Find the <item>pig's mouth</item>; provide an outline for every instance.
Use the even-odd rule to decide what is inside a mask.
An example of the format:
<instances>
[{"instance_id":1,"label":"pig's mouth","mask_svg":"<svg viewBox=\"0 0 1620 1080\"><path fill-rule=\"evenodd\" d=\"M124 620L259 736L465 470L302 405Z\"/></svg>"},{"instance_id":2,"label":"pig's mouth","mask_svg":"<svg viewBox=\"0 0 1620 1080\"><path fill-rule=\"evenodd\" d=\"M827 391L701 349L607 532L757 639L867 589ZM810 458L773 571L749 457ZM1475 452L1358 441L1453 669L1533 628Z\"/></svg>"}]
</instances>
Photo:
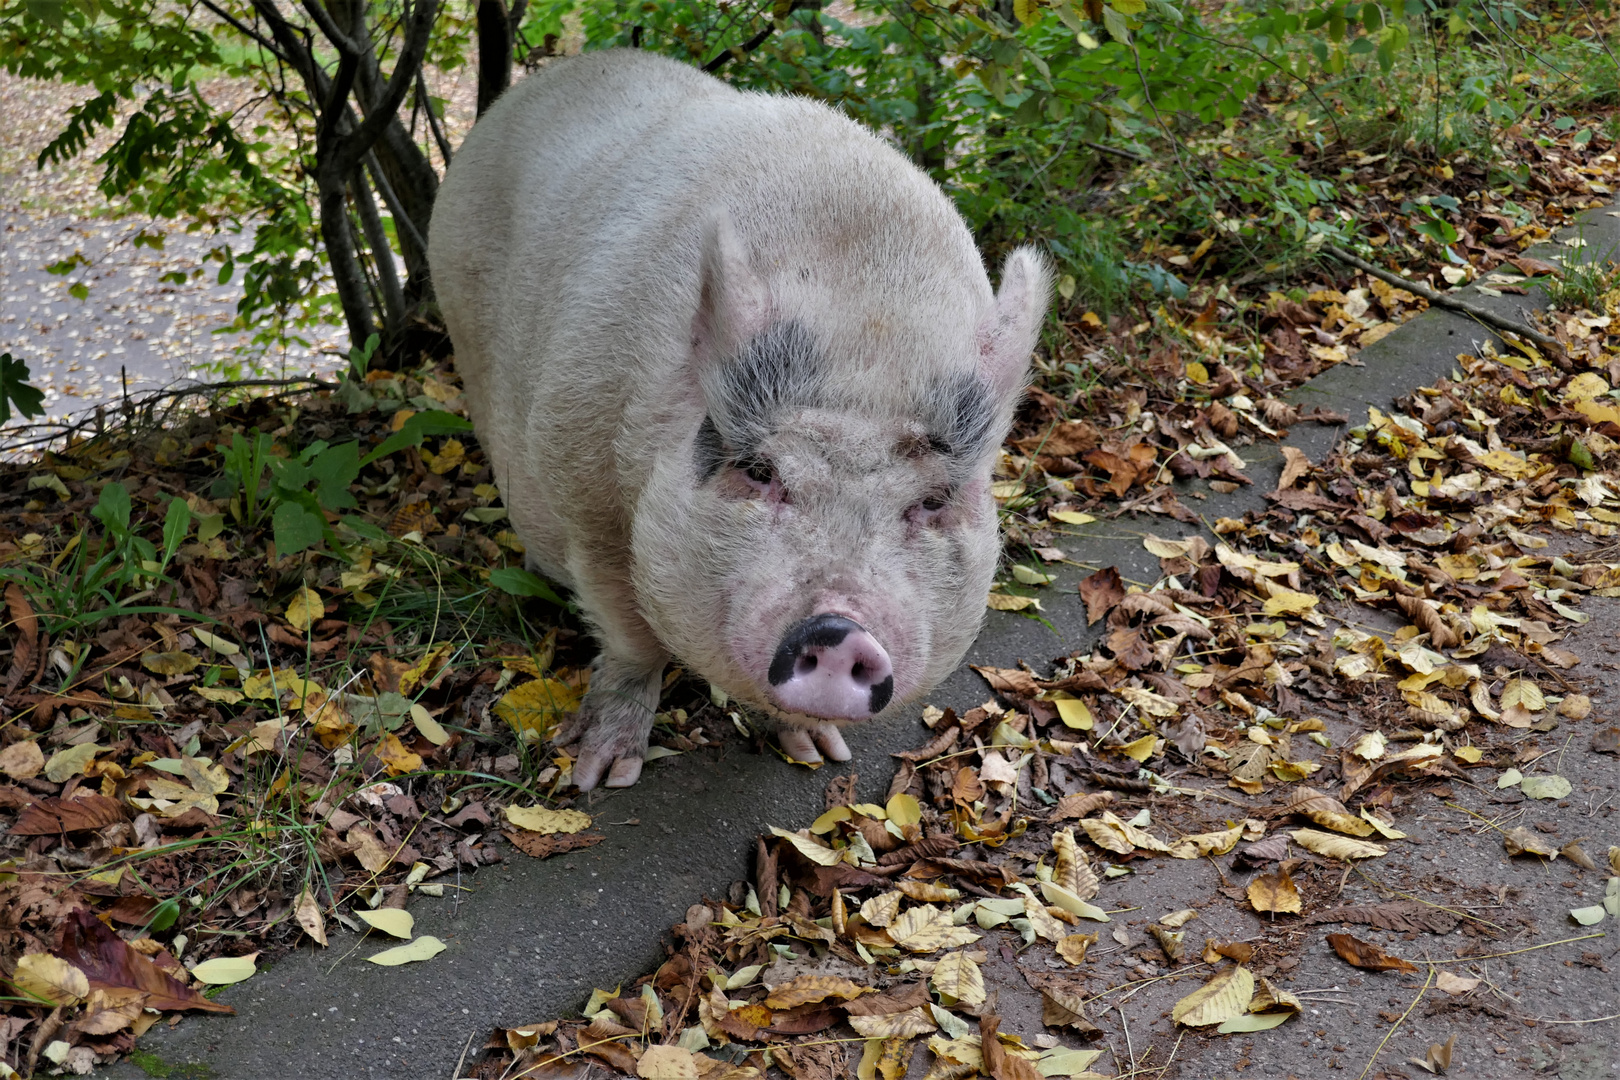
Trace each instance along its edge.
<instances>
[{"instance_id":1,"label":"pig's mouth","mask_svg":"<svg viewBox=\"0 0 1620 1080\"><path fill-rule=\"evenodd\" d=\"M866 720L880 713L893 699L895 686L893 664L886 650L865 627L843 615L823 611L800 621L785 633L771 661L767 675L771 702L783 711L823 721L846 722Z\"/></svg>"}]
</instances>

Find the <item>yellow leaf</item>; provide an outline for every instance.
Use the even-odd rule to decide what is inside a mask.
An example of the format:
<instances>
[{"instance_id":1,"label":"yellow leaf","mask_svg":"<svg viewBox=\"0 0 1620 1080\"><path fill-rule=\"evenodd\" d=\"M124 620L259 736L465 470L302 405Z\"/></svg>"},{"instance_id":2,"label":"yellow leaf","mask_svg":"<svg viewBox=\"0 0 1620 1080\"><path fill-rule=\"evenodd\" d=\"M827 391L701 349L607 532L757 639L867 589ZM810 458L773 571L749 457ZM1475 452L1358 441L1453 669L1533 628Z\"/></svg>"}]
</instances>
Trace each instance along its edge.
<instances>
[{"instance_id":1,"label":"yellow leaf","mask_svg":"<svg viewBox=\"0 0 1620 1080\"><path fill-rule=\"evenodd\" d=\"M1369 836L1375 831L1371 823L1359 817L1328 810L1307 810L1304 815L1315 823L1342 833L1360 837Z\"/></svg>"},{"instance_id":2,"label":"yellow leaf","mask_svg":"<svg viewBox=\"0 0 1620 1080\"><path fill-rule=\"evenodd\" d=\"M1017 596L995 592L988 594L987 605L991 610L1006 611L1019 611L1032 608L1040 611L1040 605L1038 600L1032 597Z\"/></svg>"},{"instance_id":3,"label":"yellow leaf","mask_svg":"<svg viewBox=\"0 0 1620 1080\"><path fill-rule=\"evenodd\" d=\"M1476 746L1466 746L1458 748L1454 751L1454 755L1459 759L1470 764L1477 763L1482 759L1482 752L1480 748Z\"/></svg>"},{"instance_id":4,"label":"yellow leaf","mask_svg":"<svg viewBox=\"0 0 1620 1080\"><path fill-rule=\"evenodd\" d=\"M850 1015L847 1022L859 1034L867 1038L907 1038L933 1033L938 1027L922 1008L920 1006L898 1013L864 1016Z\"/></svg>"},{"instance_id":5,"label":"yellow leaf","mask_svg":"<svg viewBox=\"0 0 1620 1080\"><path fill-rule=\"evenodd\" d=\"M903 896L899 891L889 891L864 901L860 908L860 914L869 925L881 928L888 927L898 915Z\"/></svg>"},{"instance_id":6,"label":"yellow leaf","mask_svg":"<svg viewBox=\"0 0 1620 1080\"><path fill-rule=\"evenodd\" d=\"M1254 993L1254 976L1240 964L1220 971L1204 985L1178 1001L1172 1008L1172 1018L1175 1022L1194 1027L1220 1024L1244 1014Z\"/></svg>"},{"instance_id":7,"label":"yellow leaf","mask_svg":"<svg viewBox=\"0 0 1620 1080\"><path fill-rule=\"evenodd\" d=\"M410 713L416 731L435 746L442 746L450 739L449 734L420 703L413 703Z\"/></svg>"},{"instance_id":8,"label":"yellow leaf","mask_svg":"<svg viewBox=\"0 0 1620 1080\"><path fill-rule=\"evenodd\" d=\"M412 934L414 926L414 918L407 910L391 908L383 908L374 910L357 909L355 913L360 919L376 929L395 937L408 940Z\"/></svg>"},{"instance_id":9,"label":"yellow leaf","mask_svg":"<svg viewBox=\"0 0 1620 1080\"><path fill-rule=\"evenodd\" d=\"M1269 770L1280 780L1286 782L1297 782L1305 779L1322 767L1319 762L1310 760L1302 761L1273 761L1268 766Z\"/></svg>"},{"instance_id":10,"label":"yellow leaf","mask_svg":"<svg viewBox=\"0 0 1620 1080\"><path fill-rule=\"evenodd\" d=\"M874 992L873 988L855 983L849 979L826 975L801 975L774 988L763 1002L768 1009L784 1010L810 1003L822 1001L830 997L846 1002L866 993Z\"/></svg>"},{"instance_id":11,"label":"yellow leaf","mask_svg":"<svg viewBox=\"0 0 1620 1080\"><path fill-rule=\"evenodd\" d=\"M1300 913L1302 909L1302 900L1290 875L1282 871L1271 874L1261 875L1248 885L1247 894L1253 908L1259 912Z\"/></svg>"},{"instance_id":12,"label":"yellow leaf","mask_svg":"<svg viewBox=\"0 0 1620 1080\"><path fill-rule=\"evenodd\" d=\"M1244 827L1241 823L1224 830L1186 836L1169 846L1168 854L1173 858L1184 859L1197 859L1209 855L1223 855L1231 851L1243 834Z\"/></svg>"},{"instance_id":13,"label":"yellow leaf","mask_svg":"<svg viewBox=\"0 0 1620 1080\"><path fill-rule=\"evenodd\" d=\"M1304 614L1314 609L1318 602L1318 597L1306 593L1283 589L1277 589L1264 601L1263 612L1268 616Z\"/></svg>"},{"instance_id":14,"label":"yellow leaf","mask_svg":"<svg viewBox=\"0 0 1620 1080\"><path fill-rule=\"evenodd\" d=\"M1529 712L1537 712L1545 710L1546 706L1545 698L1536 683L1526 678L1513 678L1506 683L1501 694L1501 704L1504 709L1520 706Z\"/></svg>"},{"instance_id":15,"label":"yellow leaf","mask_svg":"<svg viewBox=\"0 0 1620 1080\"><path fill-rule=\"evenodd\" d=\"M546 739L566 715L578 710L582 694L580 690L559 680L548 678L540 678L514 687L495 704L493 711L520 735L530 731L535 732L540 740Z\"/></svg>"},{"instance_id":16,"label":"yellow leaf","mask_svg":"<svg viewBox=\"0 0 1620 1080\"><path fill-rule=\"evenodd\" d=\"M902 792L890 798L885 808L888 819L897 826L903 828L908 825L920 825L921 815L920 805L915 796Z\"/></svg>"},{"instance_id":17,"label":"yellow leaf","mask_svg":"<svg viewBox=\"0 0 1620 1080\"><path fill-rule=\"evenodd\" d=\"M256 959L258 952L242 956L232 957L219 957L199 963L191 970L191 974L199 981L212 985L228 985L244 981L256 973Z\"/></svg>"},{"instance_id":18,"label":"yellow leaf","mask_svg":"<svg viewBox=\"0 0 1620 1080\"><path fill-rule=\"evenodd\" d=\"M242 651L239 645L199 628L194 628L189 632L202 644L217 654L225 656L236 655Z\"/></svg>"},{"instance_id":19,"label":"yellow leaf","mask_svg":"<svg viewBox=\"0 0 1620 1080\"><path fill-rule=\"evenodd\" d=\"M295 593L284 614L285 619L293 628L301 633L305 633L309 631L314 622L324 617L326 613L324 604L318 593L304 586Z\"/></svg>"},{"instance_id":20,"label":"yellow leaf","mask_svg":"<svg viewBox=\"0 0 1620 1080\"><path fill-rule=\"evenodd\" d=\"M938 961L931 978L935 990L971 1007L983 1003L986 999L986 991L982 973L977 963L963 952L958 951L947 954Z\"/></svg>"},{"instance_id":21,"label":"yellow leaf","mask_svg":"<svg viewBox=\"0 0 1620 1080\"><path fill-rule=\"evenodd\" d=\"M1078 525L1088 524L1097 520L1094 516L1083 512L1059 510L1048 512L1049 519L1065 524Z\"/></svg>"},{"instance_id":22,"label":"yellow leaf","mask_svg":"<svg viewBox=\"0 0 1620 1080\"><path fill-rule=\"evenodd\" d=\"M31 953L18 958L12 981L20 993L57 1005L72 1005L89 995L88 979L83 971L65 960L48 953Z\"/></svg>"},{"instance_id":23,"label":"yellow leaf","mask_svg":"<svg viewBox=\"0 0 1620 1080\"><path fill-rule=\"evenodd\" d=\"M920 905L901 914L888 929L889 936L897 945L914 952L932 952L940 949L964 946L980 940L980 935L964 926L959 927L952 924L950 915L931 905Z\"/></svg>"},{"instance_id":24,"label":"yellow leaf","mask_svg":"<svg viewBox=\"0 0 1620 1080\"><path fill-rule=\"evenodd\" d=\"M1051 942L1056 942L1067 936L1069 932L1066 924L1054 916L1031 894L1024 898L1024 913L1038 937Z\"/></svg>"},{"instance_id":25,"label":"yellow leaf","mask_svg":"<svg viewBox=\"0 0 1620 1080\"><path fill-rule=\"evenodd\" d=\"M1387 854L1387 849L1374 843L1310 829L1299 829L1291 833L1292 839L1308 850L1328 857L1346 860L1382 856Z\"/></svg>"},{"instance_id":26,"label":"yellow leaf","mask_svg":"<svg viewBox=\"0 0 1620 1080\"><path fill-rule=\"evenodd\" d=\"M507 806L504 812L507 821L521 829L545 835L578 833L591 825L590 815L574 809L554 810L535 805L527 807Z\"/></svg>"},{"instance_id":27,"label":"yellow leaf","mask_svg":"<svg viewBox=\"0 0 1620 1080\"><path fill-rule=\"evenodd\" d=\"M97 753L106 748L92 742L67 747L54 753L44 764L45 778L54 783L64 783L71 777L84 774Z\"/></svg>"},{"instance_id":28,"label":"yellow leaf","mask_svg":"<svg viewBox=\"0 0 1620 1080\"><path fill-rule=\"evenodd\" d=\"M424 763L420 755L406 748L394 732L385 732L375 750L376 756L384 765L388 774L394 776L416 771L422 768Z\"/></svg>"},{"instance_id":29,"label":"yellow leaf","mask_svg":"<svg viewBox=\"0 0 1620 1080\"><path fill-rule=\"evenodd\" d=\"M1048 880L1041 883L1042 894L1047 901L1078 917L1103 922L1112 921L1104 910L1081 899L1064 887Z\"/></svg>"},{"instance_id":30,"label":"yellow leaf","mask_svg":"<svg viewBox=\"0 0 1620 1080\"><path fill-rule=\"evenodd\" d=\"M1190 361L1186 367L1186 374L1189 381L1201 385L1208 383L1210 377L1206 365L1198 361Z\"/></svg>"},{"instance_id":31,"label":"yellow leaf","mask_svg":"<svg viewBox=\"0 0 1620 1080\"><path fill-rule=\"evenodd\" d=\"M805 857L818 865L833 866L842 861L842 854L806 836L772 826L771 832L792 844Z\"/></svg>"},{"instance_id":32,"label":"yellow leaf","mask_svg":"<svg viewBox=\"0 0 1620 1080\"><path fill-rule=\"evenodd\" d=\"M166 652L144 654L141 660L142 666L155 674L166 677L186 674L195 669L200 663L197 658L183 651L170 651Z\"/></svg>"},{"instance_id":33,"label":"yellow leaf","mask_svg":"<svg viewBox=\"0 0 1620 1080\"><path fill-rule=\"evenodd\" d=\"M1081 900L1089 900L1098 894L1099 882L1084 854L1080 851L1072 828L1063 828L1054 834L1052 841L1054 856L1053 881L1068 890Z\"/></svg>"},{"instance_id":34,"label":"yellow leaf","mask_svg":"<svg viewBox=\"0 0 1620 1080\"><path fill-rule=\"evenodd\" d=\"M1148 734L1134 741L1117 748L1120 753L1139 762L1145 762L1153 753L1157 740L1154 735Z\"/></svg>"},{"instance_id":35,"label":"yellow leaf","mask_svg":"<svg viewBox=\"0 0 1620 1080\"><path fill-rule=\"evenodd\" d=\"M236 704L244 699L243 693L236 689L225 687L194 687L195 691L206 700L217 703Z\"/></svg>"},{"instance_id":36,"label":"yellow leaf","mask_svg":"<svg viewBox=\"0 0 1620 1080\"><path fill-rule=\"evenodd\" d=\"M1091 711L1084 701L1074 698L1061 698L1054 701L1061 722L1070 729L1091 731L1094 721Z\"/></svg>"},{"instance_id":37,"label":"yellow leaf","mask_svg":"<svg viewBox=\"0 0 1620 1080\"><path fill-rule=\"evenodd\" d=\"M311 938L323 947L328 944L321 907L311 890L305 889L298 897L294 906L295 918L299 924Z\"/></svg>"},{"instance_id":38,"label":"yellow leaf","mask_svg":"<svg viewBox=\"0 0 1620 1080\"><path fill-rule=\"evenodd\" d=\"M1078 965L1082 963L1089 947L1098 941L1098 934L1070 934L1056 944L1056 951L1065 960L1072 965Z\"/></svg>"},{"instance_id":39,"label":"yellow leaf","mask_svg":"<svg viewBox=\"0 0 1620 1080\"><path fill-rule=\"evenodd\" d=\"M370 962L383 966L398 966L408 963L427 960L445 950L445 944L435 936L423 935L408 943L376 954L367 958Z\"/></svg>"}]
</instances>

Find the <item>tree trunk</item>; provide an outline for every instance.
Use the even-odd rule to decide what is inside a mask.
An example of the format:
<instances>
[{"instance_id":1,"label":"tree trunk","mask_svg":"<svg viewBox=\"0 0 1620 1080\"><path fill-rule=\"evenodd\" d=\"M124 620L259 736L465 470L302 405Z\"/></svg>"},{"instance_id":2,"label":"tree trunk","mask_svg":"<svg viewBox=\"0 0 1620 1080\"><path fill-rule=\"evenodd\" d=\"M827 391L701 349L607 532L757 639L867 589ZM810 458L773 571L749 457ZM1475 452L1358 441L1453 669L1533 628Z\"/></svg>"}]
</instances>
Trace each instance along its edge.
<instances>
[{"instance_id":1,"label":"tree trunk","mask_svg":"<svg viewBox=\"0 0 1620 1080\"><path fill-rule=\"evenodd\" d=\"M376 270L383 301L384 317L384 337L391 345L404 324L406 305L391 244L362 169L356 168L351 175L349 187Z\"/></svg>"},{"instance_id":2,"label":"tree trunk","mask_svg":"<svg viewBox=\"0 0 1620 1080\"><path fill-rule=\"evenodd\" d=\"M481 117L500 95L509 87L511 78L513 43L513 28L505 0L478 0L476 16L478 59L477 115Z\"/></svg>"}]
</instances>

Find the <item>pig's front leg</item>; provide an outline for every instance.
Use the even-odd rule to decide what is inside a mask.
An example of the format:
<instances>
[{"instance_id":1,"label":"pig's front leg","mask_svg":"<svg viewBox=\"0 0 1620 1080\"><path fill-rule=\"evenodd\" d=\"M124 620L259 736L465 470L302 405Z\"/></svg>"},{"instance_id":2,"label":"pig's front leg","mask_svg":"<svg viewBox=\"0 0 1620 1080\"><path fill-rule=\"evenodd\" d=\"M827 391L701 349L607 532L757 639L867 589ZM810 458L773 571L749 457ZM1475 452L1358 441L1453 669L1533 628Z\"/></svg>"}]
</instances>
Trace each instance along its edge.
<instances>
[{"instance_id":1,"label":"pig's front leg","mask_svg":"<svg viewBox=\"0 0 1620 1080\"><path fill-rule=\"evenodd\" d=\"M838 727L830 723L798 723L788 720L781 720L778 724L778 739L784 751L798 761L813 763L821 761L824 755L826 759L837 762L850 761L851 754Z\"/></svg>"},{"instance_id":2,"label":"pig's front leg","mask_svg":"<svg viewBox=\"0 0 1620 1080\"><path fill-rule=\"evenodd\" d=\"M665 660L660 654L652 664L645 658L622 658L605 651L594 661L590 685L578 711L553 740L560 745L580 741L573 769L573 780L580 790L587 791L604 782L607 787L630 787L639 779L659 700Z\"/></svg>"}]
</instances>

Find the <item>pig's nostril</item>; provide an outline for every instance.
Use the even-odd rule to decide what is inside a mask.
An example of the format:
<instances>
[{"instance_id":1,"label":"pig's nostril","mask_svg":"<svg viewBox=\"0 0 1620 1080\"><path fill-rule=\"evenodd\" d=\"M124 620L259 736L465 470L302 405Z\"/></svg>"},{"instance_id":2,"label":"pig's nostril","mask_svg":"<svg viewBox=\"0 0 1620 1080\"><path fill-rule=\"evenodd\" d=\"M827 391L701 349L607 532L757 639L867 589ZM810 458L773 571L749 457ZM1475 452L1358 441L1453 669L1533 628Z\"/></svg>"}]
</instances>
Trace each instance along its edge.
<instances>
[{"instance_id":1,"label":"pig's nostril","mask_svg":"<svg viewBox=\"0 0 1620 1080\"><path fill-rule=\"evenodd\" d=\"M795 667L795 673L798 675L806 675L816 670L818 663L818 657L813 653L808 653L799 657Z\"/></svg>"},{"instance_id":2,"label":"pig's nostril","mask_svg":"<svg viewBox=\"0 0 1620 1080\"><path fill-rule=\"evenodd\" d=\"M857 661L852 667L850 673L852 679L859 684L864 685L868 680L868 670L863 663Z\"/></svg>"},{"instance_id":3,"label":"pig's nostril","mask_svg":"<svg viewBox=\"0 0 1620 1080\"><path fill-rule=\"evenodd\" d=\"M767 675L777 704L786 710L827 719L860 720L884 711L894 693L893 665L884 647L863 627L844 616L822 613L811 617L789 629L778 648Z\"/></svg>"}]
</instances>

